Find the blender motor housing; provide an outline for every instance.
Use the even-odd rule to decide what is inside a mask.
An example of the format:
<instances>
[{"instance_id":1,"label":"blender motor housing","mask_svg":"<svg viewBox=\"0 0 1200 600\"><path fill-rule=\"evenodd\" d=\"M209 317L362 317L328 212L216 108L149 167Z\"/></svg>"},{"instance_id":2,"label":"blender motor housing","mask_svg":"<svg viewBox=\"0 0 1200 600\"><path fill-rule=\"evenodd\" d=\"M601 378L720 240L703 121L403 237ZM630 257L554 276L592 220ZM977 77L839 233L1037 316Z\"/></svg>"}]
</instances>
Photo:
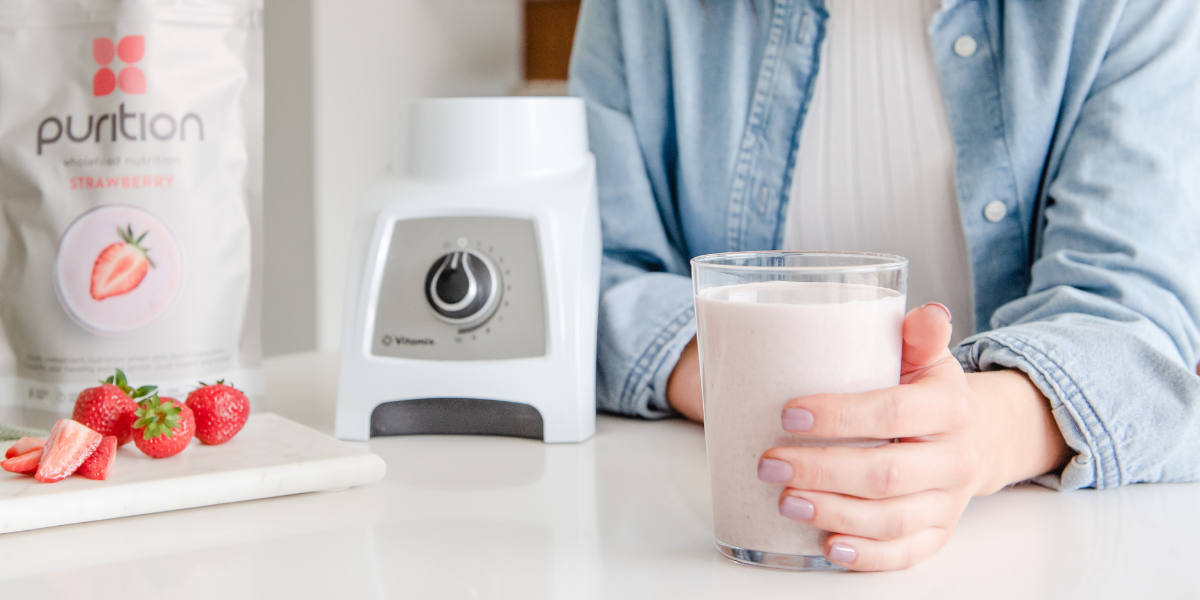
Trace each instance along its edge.
<instances>
[{"instance_id":1,"label":"blender motor housing","mask_svg":"<svg viewBox=\"0 0 1200 600\"><path fill-rule=\"evenodd\" d=\"M594 160L588 149L584 103L577 98L461 98L420 100L411 105L406 175L385 178L369 188L357 216L348 278L335 432L342 439L365 440L372 436L428 433L504 435L542 439L547 442L580 442L592 436L595 429L595 358L601 243Z\"/></svg>"}]
</instances>

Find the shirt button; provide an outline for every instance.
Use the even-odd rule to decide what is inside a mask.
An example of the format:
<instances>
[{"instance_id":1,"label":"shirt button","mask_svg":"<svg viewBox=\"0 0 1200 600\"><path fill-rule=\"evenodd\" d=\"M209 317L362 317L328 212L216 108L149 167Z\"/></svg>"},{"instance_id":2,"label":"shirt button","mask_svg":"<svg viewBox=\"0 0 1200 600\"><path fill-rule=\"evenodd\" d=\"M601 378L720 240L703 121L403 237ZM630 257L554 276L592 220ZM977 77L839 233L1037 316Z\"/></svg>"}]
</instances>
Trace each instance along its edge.
<instances>
[{"instance_id":1,"label":"shirt button","mask_svg":"<svg viewBox=\"0 0 1200 600\"><path fill-rule=\"evenodd\" d=\"M1005 203L999 200L995 200L987 204L984 209L984 215L987 220L994 223L1002 220L1007 216L1008 209Z\"/></svg>"},{"instance_id":2,"label":"shirt button","mask_svg":"<svg viewBox=\"0 0 1200 600\"><path fill-rule=\"evenodd\" d=\"M977 49L977 42L973 37L964 35L958 38L954 43L953 48L955 53L959 56L965 58L973 56Z\"/></svg>"}]
</instances>

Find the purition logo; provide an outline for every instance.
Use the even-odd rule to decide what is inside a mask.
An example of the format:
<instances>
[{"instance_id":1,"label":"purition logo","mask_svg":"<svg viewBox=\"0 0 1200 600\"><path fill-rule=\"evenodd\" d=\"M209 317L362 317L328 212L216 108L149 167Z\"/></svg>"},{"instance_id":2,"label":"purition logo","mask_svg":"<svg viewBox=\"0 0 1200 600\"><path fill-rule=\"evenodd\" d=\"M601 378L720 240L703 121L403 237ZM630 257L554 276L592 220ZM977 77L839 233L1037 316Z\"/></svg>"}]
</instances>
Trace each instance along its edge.
<instances>
[{"instance_id":1,"label":"purition logo","mask_svg":"<svg viewBox=\"0 0 1200 600\"><path fill-rule=\"evenodd\" d=\"M96 97L109 95L118 86L125 94L146 94L146 78L142 70L135 65L145 56L145 41L142 35L124 36L115 46L111 38L93 38L93 58L100 66L93 78L93 92ZM125 65L117 75L109 66L112 62L116 55Z\"/></svg>"},{"instance_id":2,"label":"purition logo","mask_svg":"<svg viewBox=\"0 0 1200 600\"><path fill-rule=\"evenodd\" d=\"M205 142L204 120L196 112L177 113L155 112L153 108L139 112L142 100L121 100L116 106L96 107L103 112L81 115L47 116L39 124L36 131L36 152L40 157L47 146L59 143L64 137L74 144L110 142ZM93 57L101 67L93 77L93 94L98 97L107 96L119 87L124 94L146 95L146 77L142 70L133 64L142 60L145 53L144 35L124 36L115 46L110 38L93 38ZM116 57L125 64L116 75L107 65L111 64ZM133 110L127 110L127 103Z\"/></svg>"}]
</instances>

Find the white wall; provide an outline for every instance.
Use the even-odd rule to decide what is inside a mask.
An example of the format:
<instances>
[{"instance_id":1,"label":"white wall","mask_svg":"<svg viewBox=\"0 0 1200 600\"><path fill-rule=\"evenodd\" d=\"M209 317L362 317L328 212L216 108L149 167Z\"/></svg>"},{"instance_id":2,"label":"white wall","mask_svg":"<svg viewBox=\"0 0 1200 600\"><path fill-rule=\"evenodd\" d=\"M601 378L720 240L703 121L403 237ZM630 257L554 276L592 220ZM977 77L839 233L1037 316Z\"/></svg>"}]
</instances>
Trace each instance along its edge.
<instances>
[{"instance_id":1,"label":"white wall","mask_svg":"<svg viewBox=\"0 0 1200 600\"><path fill-rule=\"evenodd\" d=\"M313 174L312 4L307 0L266 0L264 16L265 106L264 197L263 351L267 356L316 349L316 273Z\"/></svg>"},{"instance_id":2,"label":"white wall","mask_svg":"<svg viewBox=\"0 0 1200 600\"><path fill-rule=\"evenodd\" d=\"M407 101L416 97L474 95L506 95L515 90L521 79L521 0L308 0L312 2L313 128L313 163L316 264L316 344L321 349L336 349L340 343L343 296L349 243L355 209L368 184L395 164L404 165L402 137L407 129Z\"/></svg>"}]
</instances>

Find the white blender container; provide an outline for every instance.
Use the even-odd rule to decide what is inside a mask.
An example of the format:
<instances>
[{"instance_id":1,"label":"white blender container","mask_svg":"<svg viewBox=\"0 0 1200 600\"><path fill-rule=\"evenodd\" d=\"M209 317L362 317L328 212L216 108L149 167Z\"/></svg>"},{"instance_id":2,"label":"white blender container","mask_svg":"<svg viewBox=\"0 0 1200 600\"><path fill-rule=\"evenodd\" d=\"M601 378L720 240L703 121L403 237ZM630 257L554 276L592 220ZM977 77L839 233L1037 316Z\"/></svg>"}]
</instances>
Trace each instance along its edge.
<instances>
[{"instance_id":1,"label":"white blender container","mask_svg":"<svg viewBox=\"0 0 1200 600\"><path fill-rule=\"evenodd\" d=\"M387 177L368 190L357 218L349 272L335 434L342 439L365 440L372 436L428 433L502 435L541 439L547 442L582 442L595 431L595 356L601 243L594 160L588 149L585 108L582 100L571 98L510 98L423 99L411 105L407 171L403 177Z\"/></svg>"}]
</instances>

